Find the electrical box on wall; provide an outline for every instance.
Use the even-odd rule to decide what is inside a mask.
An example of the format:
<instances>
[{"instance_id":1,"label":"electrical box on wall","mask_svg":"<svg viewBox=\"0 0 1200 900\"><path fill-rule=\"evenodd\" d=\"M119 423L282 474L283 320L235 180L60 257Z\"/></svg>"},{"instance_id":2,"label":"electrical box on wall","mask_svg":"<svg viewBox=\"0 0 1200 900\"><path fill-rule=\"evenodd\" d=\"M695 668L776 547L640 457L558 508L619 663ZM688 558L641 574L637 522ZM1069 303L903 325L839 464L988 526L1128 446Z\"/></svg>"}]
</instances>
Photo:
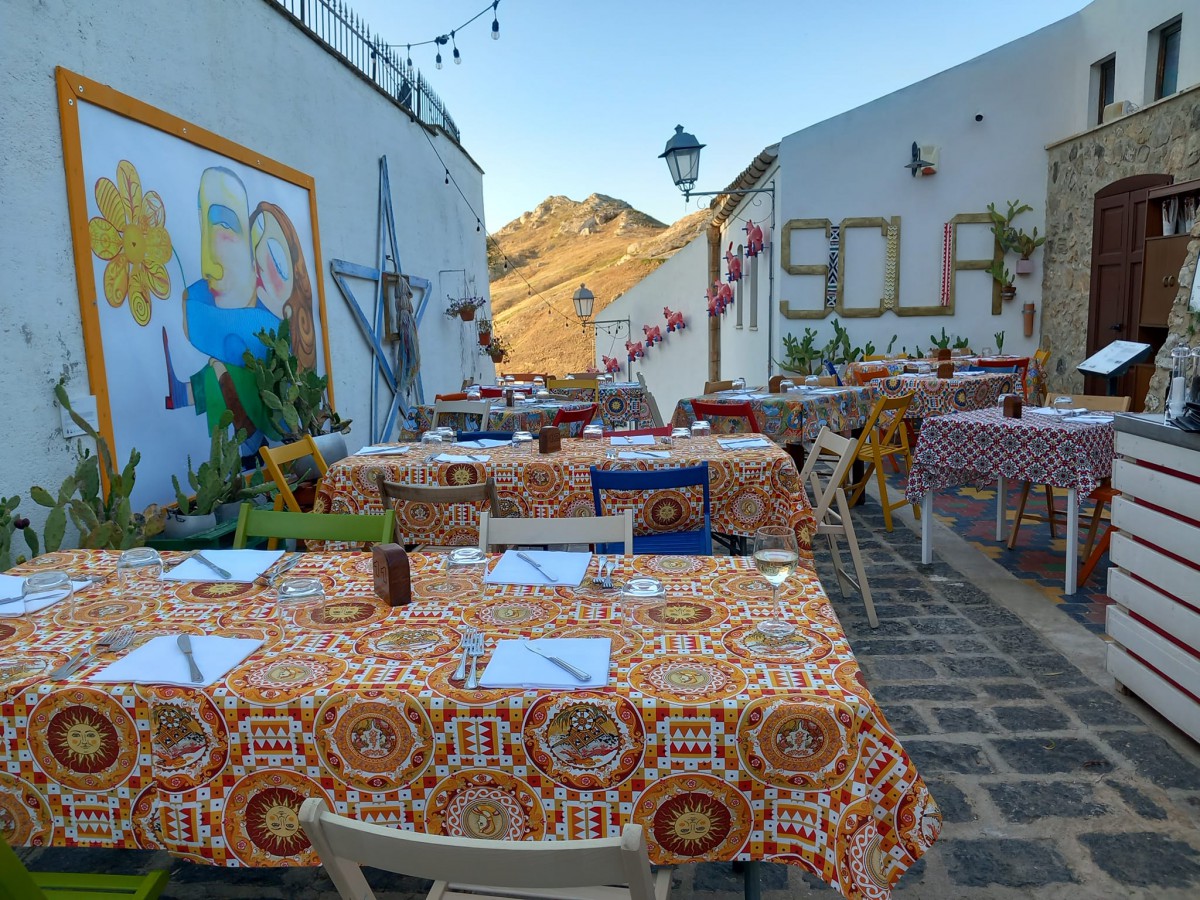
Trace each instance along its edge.
<instances>
[{"instance_id":1,"label":"electrical box on wall","mask_svg":"<svg viewBox=\"0 0 1200 900\"><path fill-rule=\"evenodd\" d=\"M68 393L68 398L75 413L98 431L98 415L95 395L75 394ZM65 408L60 406L61 425L64 438L68 439L85 436L86 432L75 423Z\"/></svg>"}]
</instances>

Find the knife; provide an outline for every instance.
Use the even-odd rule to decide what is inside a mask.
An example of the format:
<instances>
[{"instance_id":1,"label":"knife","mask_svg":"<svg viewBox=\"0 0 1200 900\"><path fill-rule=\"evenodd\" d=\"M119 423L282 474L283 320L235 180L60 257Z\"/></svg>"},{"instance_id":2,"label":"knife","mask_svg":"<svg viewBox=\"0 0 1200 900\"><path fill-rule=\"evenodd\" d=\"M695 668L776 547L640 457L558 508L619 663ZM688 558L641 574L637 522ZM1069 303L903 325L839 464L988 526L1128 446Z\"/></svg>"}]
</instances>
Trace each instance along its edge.
<instances>
[{"instance_id":1,"label":"knife","mask_svg":"<svg viewBox=\"0 0 1200 900\"><path fill-rule=\"evenodd\" d=\"M275 566L271 567L259 577L270 585L282 575L299 564L305 554L301 553L291 553L282 558Z\"/></svg>"},{"instance_id":2,"label":"knife","mask_svg":"<svg viewBox=\"0 0 1200 900\"><path fill-rule=\"evenodd\" d=\"M558 583L558 580L550 575L535 561L523 552L518 551L516 555L537 570L548 581L552 583Z\"/></svg>"},{"instance_id":3,"label":"knife","mask_svg":"<svg viewBox=\"0 0 1200 900\"><path fill-rule=\"evenodd\" d=\"M216 564L203 555L201 551L195 551L193 557L222 578L231 579L232 575L229 571Z\"/></svg>"},{"instance_id":4,"label":"knife","mask_svg":"<svg viewBox=\"0 0 1200 900\"><path fill-rule=\"evenodd\" d=\"M193 683L203 683L205 679L203 674L197 665L194 659L190 637L188 634L180 634L177 639L177 645L187 658L190 669L190 678Z\"/></svg>"},{"instance_id":5,"label":"knife","mask_svg":"<svg viewBox=\"0 0 1200 900\"><path fill-rule=\"evenodd\" d=\"M589 673L577 668L557 657L548 655L537 650L528 642L524 646L528 650L536 654L549 661L568 672L579 681L584 682L590 681L591 677Z\"/></svg>"}]
</instances>

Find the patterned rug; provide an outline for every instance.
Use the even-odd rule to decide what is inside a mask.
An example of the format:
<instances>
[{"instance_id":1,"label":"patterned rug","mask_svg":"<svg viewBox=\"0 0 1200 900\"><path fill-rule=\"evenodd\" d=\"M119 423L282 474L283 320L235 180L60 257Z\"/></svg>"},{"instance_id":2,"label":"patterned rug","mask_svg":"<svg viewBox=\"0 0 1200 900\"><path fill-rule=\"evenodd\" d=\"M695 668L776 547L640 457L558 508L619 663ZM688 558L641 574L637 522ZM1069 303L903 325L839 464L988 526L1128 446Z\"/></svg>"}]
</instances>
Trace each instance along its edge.
<instances>
[{"instance_id":1,"label":"patterned rug","mask_svg":"<svg viewBox=\"0 0 1200 900\"><path fill-rule=\"evenodd\" d=\"M1062 524L1055 527L1056 538L1051 538L1048 523L1026 519L1022 524L1015 549L1009 550L1005 542L995 542L995 508L996 490L994 486L981 489L965 487L935 495L935 517L1018 578L1034 586L1065 613L1094 633L1103 634L1106 607L1113 602L1106 594L1108 559L1106 555L1095 568L1087 584L1080 584L1076 594L1069 597L1063 594L1065 554L1065 491L1055 490L1055 500ZM1092 513L1091 501L1080 503L1080 533L1079 537L1080 571L1083 565L1082 551ZM1047 509L1041 487L1035 487L1030 493L1026 511L1044 515ZM1008 488L1008 521L1011 528L1020 494L1020 483ZM889 493L903 491L904 475L889 475L888 484ZM1101 523L1097 541L1108 523Z\"/></svg>"}]
</instances>

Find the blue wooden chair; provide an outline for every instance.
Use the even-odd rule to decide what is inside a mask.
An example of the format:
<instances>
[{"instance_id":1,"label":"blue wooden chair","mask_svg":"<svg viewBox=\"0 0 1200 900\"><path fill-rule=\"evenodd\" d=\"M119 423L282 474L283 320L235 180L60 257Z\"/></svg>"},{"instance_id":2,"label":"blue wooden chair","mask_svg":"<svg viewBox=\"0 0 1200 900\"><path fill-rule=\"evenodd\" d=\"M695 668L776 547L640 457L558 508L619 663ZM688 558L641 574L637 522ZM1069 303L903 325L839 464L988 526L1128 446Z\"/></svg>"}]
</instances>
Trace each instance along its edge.
<instances>
[{"instance_id":1,"label":"blue wooden chair","mask_svg":"<svg viewBox=\"0 0 1200 900\"><path fill-rule=\"evenodd\" d=\"M458 431L457 436L457 442L471 441L483 439L492 440L502 440L511 441L514 432L500 431Z\"/></svg>"},{"instance_id":2,"label":"blue wooden chair","mask_svg":"<svg viewBox=\"0 0 1200 900\"><path fill-rule=\"evenodd\" d=\"M602 492L606 490L648 492L665 489L700 486L703 493L703 526L699 530L636 535L633 539L633 554L669 554L712 555L711 515L710 504L709 469L706 462L698 466L657 469L647 471L607 470L592 466L590 470L595 512L599 516L604 515ZM621 553L619 544L597 546L597 553Z\"/></svg>"}]
</instances>

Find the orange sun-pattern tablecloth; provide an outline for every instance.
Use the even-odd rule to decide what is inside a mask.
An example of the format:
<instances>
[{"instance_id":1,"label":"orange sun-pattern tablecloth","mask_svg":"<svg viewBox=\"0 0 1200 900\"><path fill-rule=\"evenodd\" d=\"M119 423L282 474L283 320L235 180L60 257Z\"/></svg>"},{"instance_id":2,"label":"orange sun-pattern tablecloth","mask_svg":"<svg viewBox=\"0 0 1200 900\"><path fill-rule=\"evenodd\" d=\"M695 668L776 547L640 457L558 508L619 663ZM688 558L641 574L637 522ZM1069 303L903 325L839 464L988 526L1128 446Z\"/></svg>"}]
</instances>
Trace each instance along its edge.
<instances>
[{"instance_id":1,"label":"orange sun-pattern tablecloth","mask_svg":"<svg viewBox=\"0 0 1200 900\"><path fill-rule=\"evenodd\" d=\"M683 399L678 402L671 423L676 427L688 427L696 418L692 405L692 398L710 402L750 402L760 429L768 437L781 444L814 441L822 428L827 426L836 433L847 433L864 425L879 394L873 388L848 386L810 391L802 389L782 394L769 394L763 389L743 395L724 392ZM729 429L729 423L738 428L735 420L713 423L714 430Z\"/></svg>"},{"instance_id":2,"label":"orange sun-pattern tablecloth","mask_svg":"<svg viewBox=\"0 0 1200 900\"><path fill-rule=\"evenodd\" d=\"M965 411L995 408L999 397L1016 389L1018 376L1010 373L994 374L964 375L943 379L932 376L910 375L894 375L876 380L872 384L883 396L894 397L912 393L913 398L904 418L912 420Z\"/></svg>"},{"instance_id":3,"label":"orange sun-pattern tablecloth","mask_svg":"<svg viewBox=\"0 0 1200 900\"><path fill-rule=\"evenodd\" d=\"M937 806L867 689L848 642L814 574L801 570L782 590L798 630L786 639L766 639L754 627L770 610L767 587L742 557L621 557L617 580L642 572L665 580L668 598L625 619L613 593L594 588L486 586L475 576L446 576L437 557L412 556L414 603L392 610L372 596L369 554L309 554L292 573L322 579L330 602L280 624L268 591L247 584L165 583L157 592L121 598L113 579L80 593L74 620L58 606L21 619L0 619L0 717L4 763L0 770L0 826L16 845L164 849L197 862L229 866L315 865L318 859L297 823L302 800L315 796L358 820L428 833L474 838L560 840L615 836L630 820L644 826L654 863L766 859L803 866L851 898L879 898L935 841L942 825ZM45 675L114 624L134 624L138 641L181 633L262 637L266 645L207 689L87 682L118 655L108 652L65 681L49 682ZM609 687L573 690L468 690L451 682L463 625L479 627L487 639L486 663L496 640L547 636L608 637L613 645ZM43 556L23 570L51 567L111 576L115 552L69 551Z\"/></svg>"},{"instance_id":4,"label":"orange sun-pattern tablecloth","mask_svg":"<svg viewBox=\"0 0 1200 900\"><path fill-rule=\"evenodd\" d=\"M384 511L375 479L381 470L389 480L411 484L467 485L494 478L503 516L558 517L595 515L589 467L647 470L709 463L711 521L714 532L749 537L765 525L791 525L796 531L803 563L811 567L815 520L793 459L778 446L724 451L714 437L678 441L671 447L612 447L608 441L563 440L561 452L546 455L517 451L508 445L480 451L446 445L446 452L488 457L478 462L426 463L426 447L414 444L406 455L347 457L330 466L319 487L314 508L318 512L351 513ZM404 542L448 546L477 543L476 513L462 504L441 508L426 504L401 504L397 512L396 532ZM642 498L635 510L635 534L686 529L702 516L702 497L697 489L661 490ZM624 460L607 458L623 449L629 451L670 449L670 458Z\"/></svg>"}]
</instances>

